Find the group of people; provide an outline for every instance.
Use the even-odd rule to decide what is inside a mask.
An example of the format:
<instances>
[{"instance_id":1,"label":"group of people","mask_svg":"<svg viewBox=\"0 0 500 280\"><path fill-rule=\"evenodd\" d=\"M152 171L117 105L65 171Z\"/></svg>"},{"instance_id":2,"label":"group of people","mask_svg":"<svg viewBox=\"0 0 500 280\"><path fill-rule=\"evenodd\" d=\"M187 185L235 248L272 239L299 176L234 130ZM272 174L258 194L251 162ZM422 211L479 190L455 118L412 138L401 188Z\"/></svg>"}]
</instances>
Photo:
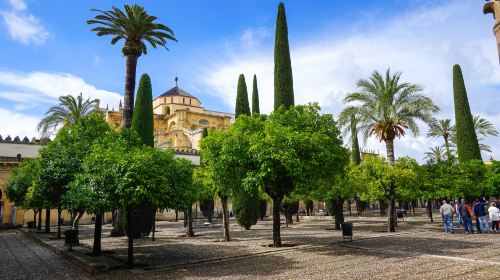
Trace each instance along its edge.
<instances>
[{"instance_id":1,"label":"group of people","mask_svg":"<svg viewBox=\"0 0 500 280\"><path fill-rule=\"evenodd\" d=\"M473 218L474 219L477 233L488 233L492 232L496 233L500 233L500 225L499 227L500 213L499 204L496 202L489 203L484 197L481 200L477 199L471 204L464 199L460 201L456 200L448 204L446 200L443 200L440 208L440 212L443 218L443 223L444 231L452 234L454 233L453 220L453 215L456 215L457 219L457 226L459 227L463 226L467 234L474 234ZM491 222L491 231L490 228L490 220Z\"/></svg>"}]
</instances>

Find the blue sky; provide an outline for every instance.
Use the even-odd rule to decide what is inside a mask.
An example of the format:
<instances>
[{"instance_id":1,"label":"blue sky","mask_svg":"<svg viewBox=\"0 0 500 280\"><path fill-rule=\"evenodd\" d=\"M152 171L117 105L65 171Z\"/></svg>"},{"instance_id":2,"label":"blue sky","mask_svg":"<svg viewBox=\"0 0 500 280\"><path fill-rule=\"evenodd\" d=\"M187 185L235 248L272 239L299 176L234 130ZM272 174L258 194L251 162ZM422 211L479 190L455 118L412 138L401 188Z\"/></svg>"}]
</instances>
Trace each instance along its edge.
<instances>
[{"instance_id":1,"label":"blue sky","mask_svg":"<svg viewBox=\"0 0 500 280\"><path fill-rule=\"evenodd\" d=\"M232 112L238 75L244 73L249 85L253 74L258 74L261 108L266 112L272 111L272 83L274 27L278 1L139 1L135 2L115 1L82 1L0 0L0 135L37 136L36 124L46 110L55 103L58 96L79 93L101 99L102 106L117 107L123 91L125 68L120 43L111 47L108 37L97 37L84 22L95 15L91 8L107 10L113 5L121 7L126 3L142 5L161 22L172 28L179 42L169 44L170 51L150 48L148 55L140 56L137 74L146 73L151 75L154 97L173 87L175 74L179 75L179 86L197 96L208 109ZM324 112L336 114L343 108L342 99L347 92L355 90L355 80L368 77L374 70L384 71L388 66L395 71L403 71L403 79L424 85L426 94L431 96L442 109L437 117L453 118L451 83L451 66L456 63L462 64L473 113L482 115L500 127L500 112L493 104L500 104L500 70L492 32L493 18L482 14L483 1L471 0L452 1L426 0L379 0L375 1L285 1L288 23L296 98L296 103L319 102ZM421 161L423 152L440 143L440 139L424 138L426 129L423 125L420 138L408 137L396 143L396 156L409 155ZM483 158L500 157L499 138L490 137L485 140L493 149L493 154L483 154ZM384 152L384 146L371 138L364 147Z\"/></svg>"}]
</instances>

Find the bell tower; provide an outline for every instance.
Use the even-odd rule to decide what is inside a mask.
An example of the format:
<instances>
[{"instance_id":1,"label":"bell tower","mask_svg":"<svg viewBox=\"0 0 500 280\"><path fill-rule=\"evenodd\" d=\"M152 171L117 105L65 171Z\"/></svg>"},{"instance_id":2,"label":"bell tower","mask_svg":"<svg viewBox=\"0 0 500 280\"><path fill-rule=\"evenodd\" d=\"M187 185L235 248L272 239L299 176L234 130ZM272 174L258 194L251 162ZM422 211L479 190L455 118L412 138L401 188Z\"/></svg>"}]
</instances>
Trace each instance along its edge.
<instances>
[{"instance_id":1,"label":"bell tower","mask_svg":"<svg viewBox=\"0 0 500 280\"><path fill-rule=\"evenodd\" d=\"M495 22L493 26L493 32L496 38L498 54L499 56L499 63L500 61L500 1L498 0L487 0L483 8L483 13L485 14L492 13L495 20Z\"/></svg>"}]
</instances>

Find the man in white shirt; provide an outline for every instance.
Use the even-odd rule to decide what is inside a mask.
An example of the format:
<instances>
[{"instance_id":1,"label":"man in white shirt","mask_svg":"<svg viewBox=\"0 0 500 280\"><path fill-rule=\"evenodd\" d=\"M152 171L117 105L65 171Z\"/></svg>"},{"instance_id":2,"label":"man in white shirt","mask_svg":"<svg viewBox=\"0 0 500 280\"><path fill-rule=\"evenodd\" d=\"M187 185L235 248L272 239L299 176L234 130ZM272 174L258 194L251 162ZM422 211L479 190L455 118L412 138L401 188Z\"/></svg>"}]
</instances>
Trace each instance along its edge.
<instances>
[{"instance_id":1,"label":"man in white shirt","mask_svg":"<svg viewBox=\"0 0 500 280\"><path fill-rule=\"evenodd\" d=\"M442 203L443 203L441 207L440 208L440 212L442 215L443 219L443 223L444 231L447 232L448 232L448 224L451 234L454 234L453 225L453 221L452 219L453 213L455 210L451 205L447 204L446 200L443 200Z\"/></svg>"}]
</instances>

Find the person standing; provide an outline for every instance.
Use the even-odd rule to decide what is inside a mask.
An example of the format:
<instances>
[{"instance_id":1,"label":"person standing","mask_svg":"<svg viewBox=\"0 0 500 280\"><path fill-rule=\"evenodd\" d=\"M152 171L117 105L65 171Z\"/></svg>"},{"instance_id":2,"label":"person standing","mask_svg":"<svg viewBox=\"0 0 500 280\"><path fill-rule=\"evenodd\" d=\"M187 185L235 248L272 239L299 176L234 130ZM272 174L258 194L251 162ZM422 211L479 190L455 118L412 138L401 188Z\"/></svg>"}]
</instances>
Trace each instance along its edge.
<instances>
[{"instance_id":1,"label":"person standing","mask_svg":"<svg viewBox=\"0 0 500 280\"><path fill-rule=\"evenodd\" d=\"M470 211L468 207L467 202L465 199L462 199L460 206L460 212L462 219L463 225L466 233L469 234L473 234L474 232L472 225L472 221Z\"/></svg>"},{"instance_id":2,"label":"person standing","mask_svg":"<svg viewBox=\"0 0 500 280\"><path fill-rule=\"evenodd\" d=\"M455 210L455 213L457 217L457 227L460 228L462 224L462 218L460 212L460 204L458 200L455 200L454 206Z\"/></svg>"},{"instance_id":3,"label":"person standing","mask_svg":"<svg viewBox=\"0 0 500 280\"><path fill-rule=\"evenodd\" d=\"M488 209L489 216L491 221L492 221L492 231L496 233L500 231L499 223L500 219L500 209L495 206L497 206L495 202L492 202L490 207Z\"/></svg>"},{"instance_id":4,"label":"person standing","mask_svg":"<svg viewBox=\"0 0 500 280\"><path fill-rule=\"evenodd\" d=\"M479 223L479 227L482 233L488 233L490 232L489 225L488 216L486 212L485 207L488 203L484 197L481 201L477 200L475 201L474 208L474 212L476 216L477 222Z\"/></svg>"},{"instance_id":5,"label":"person standing","mask_svg":"<svg viewBox=\"0 0 500 280\"><path fill-rule=\"evenodd\" d=\"M453 217L454 208L445 201L447 200L443 200L442 203L443 203L440 208L439 210L443 217L443 222L444 232L448 232L448 226L449 224L449 229L452 235L453 234L454 234L453 226L453 222L452 215Z\"/></svg>"}]
</instances>

